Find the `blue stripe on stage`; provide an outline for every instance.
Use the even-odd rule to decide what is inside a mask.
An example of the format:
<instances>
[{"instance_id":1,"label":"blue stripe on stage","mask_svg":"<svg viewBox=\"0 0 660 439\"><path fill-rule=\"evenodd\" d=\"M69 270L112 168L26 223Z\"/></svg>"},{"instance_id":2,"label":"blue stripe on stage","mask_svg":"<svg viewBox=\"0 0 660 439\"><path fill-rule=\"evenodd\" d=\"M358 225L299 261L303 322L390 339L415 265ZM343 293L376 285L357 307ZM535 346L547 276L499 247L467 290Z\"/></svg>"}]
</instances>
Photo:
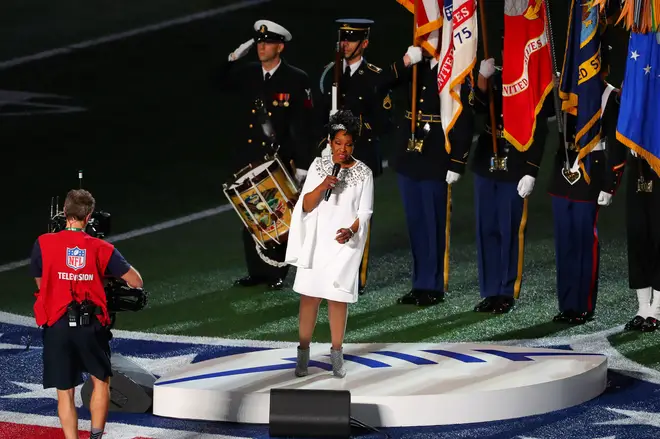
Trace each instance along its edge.
<instances>
[{"instance_id":1,"label":"blue stripe on stage","mask_svg":"<svg viewBox=\"0 0 660 439\"><path fill-rule=\"evenodd\" d=\"M468 355L450 351L442 350L426 350L422 351L450 358L466 363L483 363L487 361L476 357L474 357Z\"/></svg>"},{"instance_id":2,"label":"blue stripe on stage","mask_svg":"<svg viewBox=\"0 0 660 439\"><path fill-rule=\"evenodd\" d=\"M343 356L345 361L350 361L361 364L367 366L371 368L380 368L391 367L391 365L375 360L354 355L344 353Z\"/></svg>"},{"instance_id":3,"label":"blue stripe on stage","mask_svg":"<svg viewBox=\"0 0 660 439\"><path fill-rule=\"evenodd\" d=\"M285 358L282 360L293 362L291 363L270 365L239 369L229 370L193 376L185 377L157 383L154 385L165 385L193 381L229 376L249 374L281 370L295 369L296 358ZM309 367L316 367L327 371L331 371L333 367L329 364L312 360L309 363Z\"/></svg>"},{"instance_id":4,"label":"blue stripe on stage","mask_svg":"<svg viewBox=\"0 0 660 439\"><path fill-rule=\"evenodd\" d=\"M398 352L390 351L375 351L374 354L378 354L395 358L412 363L418 365L426 365L437 364L439 363L424 358Z\"/></svg>"},{"instance_id":5,"label":"blue stripe on stage","mask_svg":"<svg viewBox=\"0 0 660 439\"><path fill-rule=\"evenodd\" d=\"M481 352L501 357L513 361L535 361L531 357L540 357L563 356L603 356L603 354L593 353L571 352L509 352L487 349L478 349L477 352Z\"/></svg>"}]
</instances>

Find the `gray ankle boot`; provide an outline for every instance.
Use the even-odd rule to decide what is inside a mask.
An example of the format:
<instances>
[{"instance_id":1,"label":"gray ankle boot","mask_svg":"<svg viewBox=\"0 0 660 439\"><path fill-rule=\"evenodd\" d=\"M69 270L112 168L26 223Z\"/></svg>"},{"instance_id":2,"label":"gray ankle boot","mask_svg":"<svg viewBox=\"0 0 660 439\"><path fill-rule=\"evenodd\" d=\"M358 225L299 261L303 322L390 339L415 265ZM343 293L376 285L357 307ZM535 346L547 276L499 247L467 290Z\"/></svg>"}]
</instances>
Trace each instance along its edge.
<instances>
[{"instance_id":1,"label":"gray ankle boot","mask_svg":"<svg viewBox=\"0 0 660 439\"><path fill-rule=\"evenodd\" d=\"M310 351L309 347L305 349L298 347L297 350L297 359L295 371L295 375L298 377L303 377L308 375L308 367Z\"/></svg>"},{"instance_id":2,"label":"gray ankle boot","mask_svg":"<svg viewBox=\"0 0 660 439\"><path fill-rule=\"evenodd\" d=\"M331 348L331 361L332 365L333 373L335 377L344 378L346 374L346 370L344 369L343 352L343 348L338 349L340 350L335 350Z\"/></svg>"}]
</instances>

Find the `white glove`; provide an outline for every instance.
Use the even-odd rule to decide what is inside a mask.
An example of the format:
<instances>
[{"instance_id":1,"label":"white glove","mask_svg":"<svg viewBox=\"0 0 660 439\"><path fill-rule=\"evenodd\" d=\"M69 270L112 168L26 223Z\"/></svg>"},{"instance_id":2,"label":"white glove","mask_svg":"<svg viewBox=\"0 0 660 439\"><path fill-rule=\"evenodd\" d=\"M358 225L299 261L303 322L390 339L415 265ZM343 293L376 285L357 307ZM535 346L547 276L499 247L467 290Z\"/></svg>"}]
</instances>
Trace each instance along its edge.
<instances>
[{"instance_id":1,"label":"white glove","mask_svg":"<svg viewBox=\"0 0 660 439\"><path fill-rule=\"evenodd\" d=\"M235 61L246 55L247 53L254 43L254 39L250 39L239 46L235 51L230 54L228 60L231 61Z\"/></svg>"},{"instance_id":2,"label":"white glove","mask_svg":"<svg viewBox=\"0 0 660 439\"><path fill-rule=\"evenodd\" d=\"M631 149L632 150L630 150L633 157L638 157L638 155L635 151Z\"/></svg>"},{"instance_id":3,"label":"white glove","mask_svg":"<svg viewBox=\"0 0 660 439\"><path fill-rule=\"evenodd\" d=\"M457 182L461 177L461 175L457 173L452 171L448 171L446 175L446 183L450 185Z\"/></svg>"},{"instance_id":4,"label":"white glove","mask_svg":"<svg viewBox=\"0 0 660 439\"><path fill-rule=\"evenodd\" d=\"M533 192L535 182L535 178L528 175L524 175L519 182L517 188L520 198L527 198Z\"/></svg>"},{"instance_id":5,"label":"white glove","mask_svg":"<svg viewBox=\"0 0 660 439\"><path fill-rule=\"evenodd\" d=\"M483 77L487 79L492 76L495 72L495 61L492 57L488 59L484 60L481 61L480 66L479 74L483 76Z\"/></svg>"},{"instance_id":6,"label":"white glove","mask_svg":"<svg viewBox=\"0 0 660 439\"><path fill-rule=\"evenodd\" d=\"M608 206L611 204L612 200L612 195L606 192L601 191L598 197L598 204L602 206Z\"/></svg>"},{"instance_id":7,"label":"white glove","mask_svg":"<svg viewBox=\"0 0 660 439\"><path fill-rule=\"evenodd\" d=\"M413 65L419 63L422 59L422 50L420 47L414 46L409 46L409 47L405 55L407 55L410 61L410 65Z\"/></svg>"}]
</instances>

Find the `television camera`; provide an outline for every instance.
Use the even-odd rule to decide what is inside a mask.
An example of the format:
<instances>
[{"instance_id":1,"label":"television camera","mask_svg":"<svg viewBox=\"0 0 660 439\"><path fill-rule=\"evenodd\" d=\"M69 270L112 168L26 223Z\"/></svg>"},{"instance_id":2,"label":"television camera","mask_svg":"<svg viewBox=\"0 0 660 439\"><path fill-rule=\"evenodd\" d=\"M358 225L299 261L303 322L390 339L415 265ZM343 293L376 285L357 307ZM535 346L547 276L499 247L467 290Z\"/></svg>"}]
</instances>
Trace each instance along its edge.
<instances>
[{"instance_id":1,"label":"television camera","mask_svg":"<svg viewBox=\"0 0 660 439\"><path fill-rule=\"evenodd\" d=\"M117 312L132 311L140 311L146 306L147 302L148 292L142 289L136 288L132 288L122 279L111 277L104 277L104 289L106 294L107 306L111 321L110 328L114 327ZM84 232L93 237L105 240L110 233L110 213L101 210L93 212L84 230ZM63 210L59 210L59 197L51 197L50 218L48 229L49 233L56 233L66 228L66 217ZM79 171L80 188L82 186L82 171Z\"/></svg>"}]
</instances>

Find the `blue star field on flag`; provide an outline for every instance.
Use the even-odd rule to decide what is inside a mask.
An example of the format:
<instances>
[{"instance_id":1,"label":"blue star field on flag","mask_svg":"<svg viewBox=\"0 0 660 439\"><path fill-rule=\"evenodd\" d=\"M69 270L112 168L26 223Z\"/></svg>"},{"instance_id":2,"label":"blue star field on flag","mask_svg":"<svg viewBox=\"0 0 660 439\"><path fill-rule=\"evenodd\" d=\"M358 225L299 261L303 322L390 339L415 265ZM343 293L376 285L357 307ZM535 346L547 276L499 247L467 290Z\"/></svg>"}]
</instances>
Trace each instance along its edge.
<instances>
[{"instance_id":1,"label":"blue star field on flag","mask_svg":"<svg viewBox=\"0 0 660 439\"><path fill-rule=\"evenodd\" d=\"M628 147L647 160L656 173L660 176L660 41L655 33L651 32L645 34L632 32L630 38L624 79L622 89L620 112L617 128L617 139Z\"/></svg>"}]
</instances>

